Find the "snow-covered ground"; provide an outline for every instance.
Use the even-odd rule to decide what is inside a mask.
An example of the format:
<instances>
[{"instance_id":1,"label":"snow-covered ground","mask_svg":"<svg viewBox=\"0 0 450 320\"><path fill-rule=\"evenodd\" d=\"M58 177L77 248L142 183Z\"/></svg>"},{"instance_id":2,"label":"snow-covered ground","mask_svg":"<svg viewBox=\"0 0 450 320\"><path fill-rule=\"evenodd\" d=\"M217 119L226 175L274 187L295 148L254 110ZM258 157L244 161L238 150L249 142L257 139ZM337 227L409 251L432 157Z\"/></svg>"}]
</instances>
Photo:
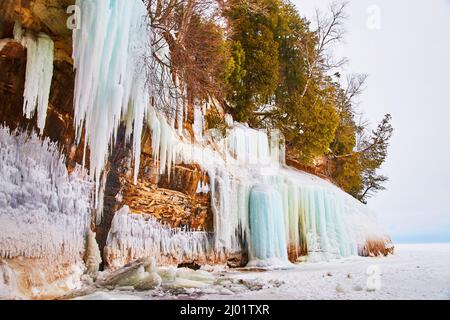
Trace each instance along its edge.
<instances>
[{"instance_id":1,"label":"snow-covered ground","mask_svg":"<svg viewBox=\"0 0 450 320\"><path fill-rule=\"evenodd\" d=\"M291 270L274 271L261 273L239 273L234 276L244 279L258 280L267 283L272 280L284 282L279 288L269 288L240 295L225 296L221 295L208 295L202 298L207 299L361 299L450 299L450 244L410 244L406 245L397 245L395 255L381 258L355 258L339 260L334 262L308 263L302 264ZM369 280L369 288L377 287L372 277L377 269L381 271L380 280L381 289L370 291L367 286Z\"/></svg>"},{"instance_id":2,"label":"snow-covered ground","mask_svg":"<svg viewBox=\"0 0 450 320\"><path fill-rule=\"evenodd\" d=\"M397 245L394 256L375 258L368 258L356 257L329 262L311 263L303 263L289 270L261 271L245 271L223 270L218 272L223 280L219 289L217 286L198 289L190 289L180 294L161 292L139 292L123 290L116 290L108 292L98 292L83 298L88 299L220 299L226 300L291 299L431 299L450 299L450 243L448 244L437 244Z\"/></svg>"}]
</instances>

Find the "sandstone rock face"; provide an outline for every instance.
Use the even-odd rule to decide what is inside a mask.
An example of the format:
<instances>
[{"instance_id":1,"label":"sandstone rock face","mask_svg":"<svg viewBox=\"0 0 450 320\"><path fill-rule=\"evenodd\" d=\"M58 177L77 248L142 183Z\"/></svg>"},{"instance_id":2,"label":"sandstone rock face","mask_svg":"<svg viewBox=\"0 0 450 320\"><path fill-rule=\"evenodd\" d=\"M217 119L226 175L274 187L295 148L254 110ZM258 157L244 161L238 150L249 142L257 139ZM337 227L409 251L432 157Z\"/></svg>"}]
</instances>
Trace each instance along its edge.
<instances>
[{"instance_id":1,"label":"sandstone rock face","mask_svg":"<svg viewBox=\"0 0 450 320\"><path fill-rule=\"evenodd\" d=\"M132 211L137 213L142 212L150 214L156 218L160 222L173 228L186 228L197 231L210 230L211 226L207 226L208 210L208 204L197 203L185 193L162 188L158 188L154 185L143 182L139 182L136 186L131 184L126 185L127 190L124 199L124 203L128 205Z\"/></svg>"},{"instance_id":2,"label":"sandstone rock face","mask_svg":"<svg viewBox=\"0 0 450 320\"><path fill-rule=\"evenodd\" d=\"M158 171L158 163L155 164L151 156L148 152L143 152L141 159L141 169L138 184L134 185L131 179L127 178L124 184L123 199L123 204L128 205L133 212L141 212L153 215L158 221L174 228L183 227L195 231L212 231L212 215L210 211L210 194L197 193L197 188L200 182L209 182L208 176L202 172L199 166L191 165L177 165L172 168L169 179L168 174L160 175Z\"/></svg>"},{"instance_id":3,"label":"sandstone rock face","mask_svg":"<svg viewBox=\"0 0 450 320\"><path fill-rule=\"evenodd\" d=\"M0 38L12 38L12 31L15 21L20 22L25 29L36 32L44 32L51 36L55 43L56 53L56 60L60 60L68 62L71 61L71 54L72 50L71 39L71 30L67 28L67 20L70 16L67 12L67 8L75 3L75 0L29 0L25 1L19 0L2 0L0 4Z\"/></svg>"},{"instance_id":4,"label":"sandstone rock face","mask_svg":"<svg viewBox=\"0 0 450 320\"><path fill-rule=\"evenodd\" d=\"M0 299L53 299L63 295L68 291L76 288L83 271L83 265L72 265L68 263L49 263L48 259L42 258L24 258L20 257L12 259L0 259ZM9 291L4 292L5 288Z\"/></svg>"},{"instance_id":5,"label":"sandstone rock face","mask_svg":"<svg viewBox=\"0 0 450 320\"><path fill-rule=\"evenodd\" d=\"M16 21L14 20L20 21L25 28L35 31L43 31L51 35L63 37L70 37L71 33L66 26L67 16L67 7L74 4L76 0L29 0L25 1L21 0L3 0L0 5L0 10L3 14L2 17L6 22Z\"/></svg>"}]
</instances>

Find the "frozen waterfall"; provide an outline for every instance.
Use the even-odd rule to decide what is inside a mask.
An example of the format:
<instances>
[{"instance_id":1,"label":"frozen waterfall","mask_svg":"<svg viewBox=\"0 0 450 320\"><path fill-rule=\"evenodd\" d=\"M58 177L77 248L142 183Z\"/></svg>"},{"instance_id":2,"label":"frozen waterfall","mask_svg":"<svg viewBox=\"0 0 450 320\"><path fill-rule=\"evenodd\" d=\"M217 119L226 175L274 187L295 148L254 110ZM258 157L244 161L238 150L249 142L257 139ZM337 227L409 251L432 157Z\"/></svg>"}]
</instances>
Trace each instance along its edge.
<instances>
[{"instance_id":1,"label":"frozen waterfall","mask_svg":"<svg viewBox=\"0 0 450 320\"><path fill-rule=\"evenodd\" d=\"M267 186L256 186L251 190L250 199L250 230L251 238L249 251L250 257L250 261L249 265L262 267L268 264L269 266L286 264L288 260L286 239L284 221L282 198L279 192Z\"/></svg>"}]
</instances>

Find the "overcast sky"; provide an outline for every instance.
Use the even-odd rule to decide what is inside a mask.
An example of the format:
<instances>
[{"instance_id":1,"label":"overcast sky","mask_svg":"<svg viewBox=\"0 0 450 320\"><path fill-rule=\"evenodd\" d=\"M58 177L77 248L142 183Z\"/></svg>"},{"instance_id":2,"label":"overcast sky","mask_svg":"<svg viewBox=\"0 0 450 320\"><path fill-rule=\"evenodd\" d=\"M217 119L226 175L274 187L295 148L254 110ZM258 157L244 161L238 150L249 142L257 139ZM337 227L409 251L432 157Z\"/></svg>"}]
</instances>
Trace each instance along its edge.
<instances>
[{"instance_id":1,"label":"overcast sky","mask_svg":"<svg viewBox=\"0 0 450 320\"><path fill-rule=\"evenodd\" d=\"M392 114L395 131L383 173L389 177L388 189L369 201L369 206L376 210L382 223L397 242L435 242L450 241L450 80L450 0L350 0L347 10L348 15L346 43L335 50L336 55L347 56L351 60L344 73L360 72L369 74L367 89L361 97L359 108L374 127L387 112ZM326 8L331 0L293 0L302 16L313 18L315 8Z\"/></svg>"}]
</instances>

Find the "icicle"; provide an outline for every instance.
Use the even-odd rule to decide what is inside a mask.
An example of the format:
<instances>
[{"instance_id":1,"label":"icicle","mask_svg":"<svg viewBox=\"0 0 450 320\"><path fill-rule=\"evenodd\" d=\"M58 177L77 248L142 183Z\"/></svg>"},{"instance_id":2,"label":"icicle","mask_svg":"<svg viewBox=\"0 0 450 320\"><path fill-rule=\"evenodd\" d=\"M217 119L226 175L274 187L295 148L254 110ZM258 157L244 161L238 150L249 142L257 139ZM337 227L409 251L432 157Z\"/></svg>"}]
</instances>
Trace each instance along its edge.
<instances>
[{"instance_id":1,"label":"icicle","mask_svg":"<svg viewBox=\"0 0 450 320\"><path fill-rule=\"evenodd\" d=\"M197 104L195 104L194 107L194 119L193 128L195 139L197 142L201 142L203 140L204 120L204 114L201 107Z\"/></svg>"},{"instance_id":2,"label":"icicle","mask_svg":"<svg viewBox=\"0 0 450 320\"><path fill-rule=\"evenodd\" d=\"M108 171L103 171L100 183L99 190L99 194L98 199L95 200L99 202L95 204L95 211L96 215L95 220L96 225L100 225L102 221L103 217L104 205L104 194L108 175Z\"/></svg>"},{"instance_id":3,"label":"icicle","mask_svg":"<svg viewBox=\"0 0 450 320\"><path fill-rule=\"evenodd\" d=\"M17 41L21 42L24 47L27 48L27 60L25 82L23 111L25 116L30 120L37 111L37 125L42 135L45 126L51 86L53 74L54 44L50 37L43 33L39 33L36 37L30 33L23 30L20 24L17 21L14 28L14 36Z\"/></svg>"},{"instance_id":4,"label":"icicle","mask_svg":"<svg viewBox=\"0 0 450 320\"><path fill-rule=\"evenodd\" d=\"M203 193L203 182L199 181L197 186L196 193L198 194Z\"/></svg>"},{"instance_id":5,"label":"icicle","mask_svg":"<svg viewBox=\"0 0 450 320\"><path fill-rule=\"evenodd\" d=\"M229 114L226 114L225 117L225 122L228 127L233 127L234 123L233 117Z\"/></svg>"},{"instance_id":6,"label":"icicle","mask_svg":"<svg viewBox=\"0 0 450 320\"><path fill-rule=\"evenodd\" d=\"M191 261L204 261L213 260L209 237L206 232L189 232L178 229L172 229L158 223L153 217L143 214L132 214L127 206L125 206L115 214L105 248L106 256L109 266L113 268L120 267L131 261L140 258L155 257L159 263L166 264L171 264L186 260Z\"/></svg>"},{"instance_id":7,"label":"icicle","mask_svg":"<svg viewBox=\"0 0 450 320\"><path fill-rule=\"evenodd\" d=\"M140 143L146 109L149 102L148 89L146 85L146 71L145 56L151 53L150 47L151 35L147 26L147 13L146 8L142 1L121 1L105 0L101 1L77 0L76 4L81 8L82 16L81 26L79 30L74 30L73 39L73 55L76 72L75 87L75 114L74 118L78 142L85 127L85 140L90 149L90 174L95 177L97 195L100 176L107 158L110 142L114 142L121 119L127 119L127 138L133 133L133 148L135 163L134 181L137 181L140 162Z\"/></svg>"}]
</instances>

